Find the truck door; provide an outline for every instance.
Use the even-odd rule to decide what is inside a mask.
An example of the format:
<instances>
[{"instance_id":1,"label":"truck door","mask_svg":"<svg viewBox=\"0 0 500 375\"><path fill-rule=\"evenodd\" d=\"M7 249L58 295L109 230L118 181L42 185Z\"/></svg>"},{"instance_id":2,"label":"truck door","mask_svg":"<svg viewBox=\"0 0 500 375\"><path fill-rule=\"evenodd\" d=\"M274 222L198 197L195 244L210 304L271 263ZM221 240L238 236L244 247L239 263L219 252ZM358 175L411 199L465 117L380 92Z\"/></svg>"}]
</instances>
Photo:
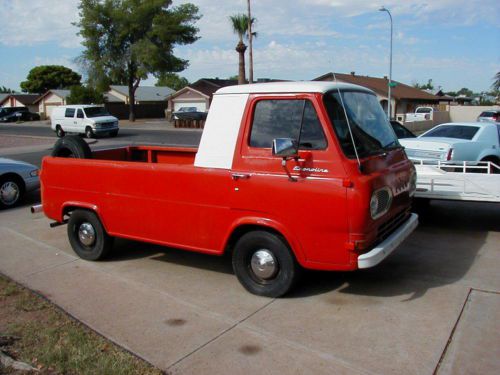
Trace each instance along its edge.
<instances>
[{"instance_id":1,"label":"truck door","mask_svg":"<svg viewBox=\"0 0 500 375\"><path fill-rule=\"evenodd\" d=\"M331 135L326 124L326 116L319 101L315 99L317 94L303 94L278 97L255 97L251 100L246 117L247 123L233 163L231 209L240 211L240 215L268 220L281 226L293 237L300 251L308 261L322 263L346 264L350 261L344 248L348 231L346 205L346 188L344 184L345 172ZM286 160L272 155L272 141L277 138L291 138L300 142L298 159Z\"/></svg>"}]
</instances>

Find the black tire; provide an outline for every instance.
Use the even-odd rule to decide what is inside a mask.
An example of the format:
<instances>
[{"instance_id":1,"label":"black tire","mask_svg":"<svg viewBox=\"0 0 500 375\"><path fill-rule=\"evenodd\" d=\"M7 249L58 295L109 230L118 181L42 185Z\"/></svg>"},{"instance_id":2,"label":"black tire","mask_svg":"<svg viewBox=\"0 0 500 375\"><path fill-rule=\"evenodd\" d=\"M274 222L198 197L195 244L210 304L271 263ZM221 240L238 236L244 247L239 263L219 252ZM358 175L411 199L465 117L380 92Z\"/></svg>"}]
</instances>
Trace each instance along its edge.
<instances>
[{"instance_id":1,"label":"black tire","mask_svg":"<svg viewBox=\"0 0 500 375\"><path fill-rule=\"evenodd\" d=\"M116 137L118 134L119 130L113 130L115 131L111 131L109 134L110 137Z\"/></svg>"},{"instance_id":2,"label":"black tire","mask_svg":"<svg viewBox=\"0 0 500 375\"><path fill-rule=\"evenodd\" d=\"M76 135L70 135L62 138L58 140L55 144L51 155L55 157L62 157L79 158L90 159L92 155L90 148L86 142L80 137Z\"/></svg>"},{"instance_id":3,"label":"black tire","mask_svg":"<svg viewBox=\"0 0 500 375\"><path fill-rule=\"evenodd\" d=\"M57 125L56 128L56 132L55 130L57 137L61 138L65 136L65 132L64 131L60 125Z\"/></svg>"},{"instance_id":4,"label":"black tire","mask_svg":"<svg viewBox=\"0 0 500 375\"><path fill-rule=\"evenodd\" d=\"M90 139L95 137L95 135L91 127L87 126L85 130L85 136Z\"/></svg>"},{"instance_id":5,"label":"black tire","mask_svg":"<svg viewBox=\"0 0 500 375\"><path fill-rule=\"evenodd\" d=\"M493 156L489 157L486 157L481 160L481 161L485 162L489 162L493 163L498 166L500 166L500 160L497 158ZM493 174L497 174L500 173L500 170L494 166L490 165L489 172L489 173Z\"/></svg>"},{"instance_id":6,"label":"black tire","mask_svg":"<svg viewBox=\"0 0 500 375\"><path fill-rule=\"evenodd\" d=\"M14 174L0 177L0 209L14 207L20 203L24 197L25 190L25 186L23 181L21 177Z\"/></svg>"},{"instance_id":7,"label":"black tire","mask_svg":"<svg viewBox=\"0 0 500 375\"><path fill-rule=\"evenodd\" d=\"M245 234L238 240L233 250L232 259L233 269L239 281L249 292L257 295L275 298L282 296L288 292L295 284L298 280L301 269L296 260L290 248L286 242L282 237L266 231L254 231ZM275 265L273 273L265 276L256 274L252 265L252 259L258 259L258 253L263 251L266 257L272 255L272 264ZM273 270L272 266L267 270Z\"/></svg>"},{"instance_id":8,"label":"black tire","mask_svg":"<svg viewBox=\"0 0 500 375\"><path fill-rule=\"evenodd\" d=\"M104 258L108 255L112 248L114 238L107 234L98 217L94 212L82 209L78 209L72 212L68 223L67 230L69 241L73 249L78 256L83 259L93 261L99 260Z\"/></svg>"}]
</instances>

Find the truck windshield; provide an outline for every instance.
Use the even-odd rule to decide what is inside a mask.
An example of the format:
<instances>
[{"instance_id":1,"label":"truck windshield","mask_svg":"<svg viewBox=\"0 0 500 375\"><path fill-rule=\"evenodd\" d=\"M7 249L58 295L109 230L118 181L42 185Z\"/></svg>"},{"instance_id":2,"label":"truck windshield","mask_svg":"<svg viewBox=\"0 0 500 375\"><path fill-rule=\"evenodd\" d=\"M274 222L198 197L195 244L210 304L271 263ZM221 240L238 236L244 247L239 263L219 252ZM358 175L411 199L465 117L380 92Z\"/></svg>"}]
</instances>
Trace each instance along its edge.
<instances>
[{"instance_id":1,"label":"truck windshield","mask_svg":"<svg viewBox=\"0 0 500 375\"><path fill-rule=\"evenodd\" d=\"M364 157L383 152L389 149L401 147L393 130L375 95L366 92L356 91L341 91L342 98L352 131L352 135L359 157ZM344 153L349 158L355 158L355 153L344 110L337 90L328 92L324 96L324 101L329 117Z\"/></svg>"},{"instance_id":2,"label":"truck windshield","mask_svg":"<svg viewBox=\"0 0 500 375\"><path fill-rule=\"evenodd\" d=\"M99 117L102 116L108 116L110 115L104 107L90 107L88 108L84 108L85 113L87 118Z\"/></svg>"}]
</instances>

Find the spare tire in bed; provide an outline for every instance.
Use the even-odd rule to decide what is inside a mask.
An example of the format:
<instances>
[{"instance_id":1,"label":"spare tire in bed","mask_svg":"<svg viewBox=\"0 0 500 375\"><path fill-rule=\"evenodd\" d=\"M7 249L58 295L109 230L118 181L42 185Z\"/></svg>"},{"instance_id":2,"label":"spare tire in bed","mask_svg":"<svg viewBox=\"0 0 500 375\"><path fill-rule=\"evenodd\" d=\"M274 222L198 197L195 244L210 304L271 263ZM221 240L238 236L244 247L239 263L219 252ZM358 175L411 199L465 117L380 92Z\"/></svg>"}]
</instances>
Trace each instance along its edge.
<instances>
[{"instance_id":1,"label":"spare tire in bed","mask_svg":"<svg viewBox=\"0 0 500 375\"><path fill-rule=\"evenodd\" d=\"M86 142L79 136L75 135L70 135L59 139L55 144L52 151L51 156L58 157L81 158L88 159L92 157L92 154L90 148Z\"/></svg>"}]
</instances>

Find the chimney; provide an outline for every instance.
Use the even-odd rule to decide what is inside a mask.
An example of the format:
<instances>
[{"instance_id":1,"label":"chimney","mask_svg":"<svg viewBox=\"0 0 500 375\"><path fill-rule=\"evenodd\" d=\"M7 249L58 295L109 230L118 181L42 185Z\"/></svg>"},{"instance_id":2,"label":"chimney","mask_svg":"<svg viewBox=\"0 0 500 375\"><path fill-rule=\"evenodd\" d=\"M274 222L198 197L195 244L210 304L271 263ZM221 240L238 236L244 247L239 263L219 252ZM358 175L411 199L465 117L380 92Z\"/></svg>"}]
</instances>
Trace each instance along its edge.
<instances>
[{"instance_id":1,"label":"chimney","mask_svg":"<svg viewBox=\"0 0 500 375\"><path fill-rule=\"evenodd\" d=\"M351 71L350 73L353 77L355 75L355 71Z\"/></svg>"}]
</instances>

